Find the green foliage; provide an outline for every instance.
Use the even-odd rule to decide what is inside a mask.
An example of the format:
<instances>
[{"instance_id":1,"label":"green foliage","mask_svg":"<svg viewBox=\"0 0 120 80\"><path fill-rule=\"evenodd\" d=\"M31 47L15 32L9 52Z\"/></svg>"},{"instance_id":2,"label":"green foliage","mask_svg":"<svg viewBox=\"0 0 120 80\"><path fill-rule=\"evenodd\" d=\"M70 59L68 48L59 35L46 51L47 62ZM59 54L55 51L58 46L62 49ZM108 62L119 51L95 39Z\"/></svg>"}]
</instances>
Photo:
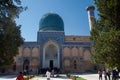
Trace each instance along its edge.
<instances>
[{"instance_id":1,"label":"green foliage","mask_svg":"<svg viewBox=\"0 0 120 80\"><path fill-rule=\"evenodd\" d=\"M120 12L119 13L120 9L120 4L119 6L120 2L117 0L95 0L95 4L99 12L99 14L100 18L98 20L94 20L94 24L91 32L91 39L93 42L94 52L92 56L92 61L96 62L97 63L103 63L110 67L120 67L119 59L120 57L120 48L119 50L120 44L120 21L119 23L120 19L120 14L119 16Z\"/></svg>"},{"instance_id":2,"label":"green foliage","mask_svg":"<svg viewBox=\"0 0 120 80\"><path fill-rule=\"evenodd\" d=\"M20 0L0 0L0 64L3 65L8 65L14 62L14 58L16 55L17 53L18 55L18 47L22 44L23 44L24 39L21 36L20 25L18 26L15 21L15 18L18 18L20 13L21 12L27 8L22 8L24 7L20 6L21 1L20 3Z\"/></svg>"}]
</instances>

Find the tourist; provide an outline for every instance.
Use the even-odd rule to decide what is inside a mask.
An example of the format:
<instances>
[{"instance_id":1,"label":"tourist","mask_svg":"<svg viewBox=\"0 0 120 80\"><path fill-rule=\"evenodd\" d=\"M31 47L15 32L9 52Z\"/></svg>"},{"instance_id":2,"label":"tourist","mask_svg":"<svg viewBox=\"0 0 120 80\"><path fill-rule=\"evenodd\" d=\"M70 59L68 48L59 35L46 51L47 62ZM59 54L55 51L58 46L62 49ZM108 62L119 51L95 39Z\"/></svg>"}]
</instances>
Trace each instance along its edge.
<instances>
[{"instance_id":1,"label":"tourist","mask_svg":"<svg viewBox=\"0 0 120 80\"><path fill-rule=\"evenodd\" d=\"M52 75L53 78L54 76L54 68L51 73Z\"/></svg>"},{"instance_id":2,"label":"tourist","mask_svg":"<svg viewBox=\"0 0 120 80\"><path fill-rule=\"evenodd\" d=\"M117 67L116 69L116 80L120 79L119 78L119 71Z\"/></svg>"},{"instance_id":3,"label":"tourist","mask_svg":"<svg viewBox=\"0 0 120 80\"><path fill-rule=\"evenodd\" d=\"M103 72L105 80L107 80L107 75L106 70L105 68Z\"/></svg>"},{"instance_id":4,"label":"tourist","mask_svg":"<svg viewBox=\"0 0 120 80\"><path fill-rule=\"evenodd\" d=\"M113 69L112 72L112 80L116 80L116 73L117 75L116 69Z\"/></svg>"},{"instance_id":5,"label":"tourist","mask_svg":"<svg viewBox=\"0 0 120 80\"><path fill-rule=\"evenodd\" d=\"M22 72L19 72L19 74L16 79L17 80L24 80L24 78Z\"/></svg>"},{"instance_id":6,"label":"tourist","mask_svg":"<svg viewBox=\"0 0 120 80\"><path fill-rule=\"evenodd\" d=\"M46 74L47 78L47 80L50 80L51 73L47 70Z\"/></svg>"},{"instance_id":7,"label":"tourist","mask_svg":"<svg viewBox=\"0 0 120 80\"><path fill-rule=\"evenodd\" d=\"M99 80L102 80L102 70L100 70L102 69L98 70L99 78Z\"/></svg>"},{"instance_id":8,"label":"tourist","mask_svg":"<svg viewBox=\"0 0 120 80\"><path fill-rule=\"evenodd\" d=\"M107 68L106 73L109 80L110 80L110 70L108 69Z\"/></svg>"}]
</instances>

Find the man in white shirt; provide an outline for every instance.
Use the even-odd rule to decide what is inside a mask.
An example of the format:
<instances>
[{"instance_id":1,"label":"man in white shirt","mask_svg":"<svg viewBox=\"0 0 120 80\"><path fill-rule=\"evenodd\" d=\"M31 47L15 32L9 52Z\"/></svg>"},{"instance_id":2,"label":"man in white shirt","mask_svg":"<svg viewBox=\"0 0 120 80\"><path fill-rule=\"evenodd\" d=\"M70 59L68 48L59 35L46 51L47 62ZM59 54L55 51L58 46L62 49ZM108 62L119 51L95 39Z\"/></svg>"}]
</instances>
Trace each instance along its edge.
<instances>
[{"instance_id":1,"label":"man in white shirt","mask_svg":"<svg viewBox=\"0 0 120 80\"><path fill-rule=\"evenodd\" d=\"M47 70L46 74L47 78L47 80L50 80L51 73Z\"/></svg>"}]
</instances>

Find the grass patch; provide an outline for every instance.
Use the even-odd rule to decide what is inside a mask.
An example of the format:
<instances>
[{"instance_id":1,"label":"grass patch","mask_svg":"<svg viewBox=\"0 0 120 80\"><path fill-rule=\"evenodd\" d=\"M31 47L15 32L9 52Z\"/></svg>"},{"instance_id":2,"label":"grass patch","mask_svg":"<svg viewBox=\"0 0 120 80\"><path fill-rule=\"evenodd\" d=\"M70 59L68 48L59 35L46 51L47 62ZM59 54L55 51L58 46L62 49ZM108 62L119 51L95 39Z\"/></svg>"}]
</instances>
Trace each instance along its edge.
<instances>
[{"instance_id":1,"label":"grass patch","mask_svg":"<svg viewBox=\"0 0 120 80\"><path fill-rule=\"evenodd\" d=\"M76 78L76 80L85 80L87 79L80 78Z\"/></svg>"},{"instance_id":2,"label":"grass patch","mask_svg":"<svg viewBox=\"0 0 120 80\"><path fill-rule=\"evenodd\" d=\"M24 76L24 78L29 78L29 76Z\"/></svg>"},{"instance_id":3,"label":"grass patch","mask_svg":"<svg viewBox=\"0 0 120 80\"><path fill-rule=\"evenodd\" d=\"M44 76L35 76L35 78L42 78Z\"/></svg>"}]
</instances>

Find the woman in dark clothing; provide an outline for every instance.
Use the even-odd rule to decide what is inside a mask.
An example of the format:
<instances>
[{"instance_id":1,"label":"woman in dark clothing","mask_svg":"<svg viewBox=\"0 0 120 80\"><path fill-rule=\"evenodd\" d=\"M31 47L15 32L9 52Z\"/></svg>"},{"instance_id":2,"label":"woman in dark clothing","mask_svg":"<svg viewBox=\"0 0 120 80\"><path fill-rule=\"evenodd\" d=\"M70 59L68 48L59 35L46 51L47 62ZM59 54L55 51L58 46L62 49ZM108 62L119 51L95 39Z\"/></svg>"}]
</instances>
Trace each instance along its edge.
<instances>
[{"instance_id":1,"label":"woman in dark clothing","mask_svg":"<svg viewBox=\"0 0 120 80\"><path fill-rule=\"evenodd\" d=\"M106 70L106 73L109 80L110 80L110 70Z\"/></svg>"},{"instance_id":2,"label":"woman in dark clothing","mask_svg":"<svg viewBox=\"0 0 120 80\"><path fill-rule=\"evenodd\" d=\"M99 80L102 80L102 72L101 68L98 72L99 76Z\"/></svg>"}]
</instances>

